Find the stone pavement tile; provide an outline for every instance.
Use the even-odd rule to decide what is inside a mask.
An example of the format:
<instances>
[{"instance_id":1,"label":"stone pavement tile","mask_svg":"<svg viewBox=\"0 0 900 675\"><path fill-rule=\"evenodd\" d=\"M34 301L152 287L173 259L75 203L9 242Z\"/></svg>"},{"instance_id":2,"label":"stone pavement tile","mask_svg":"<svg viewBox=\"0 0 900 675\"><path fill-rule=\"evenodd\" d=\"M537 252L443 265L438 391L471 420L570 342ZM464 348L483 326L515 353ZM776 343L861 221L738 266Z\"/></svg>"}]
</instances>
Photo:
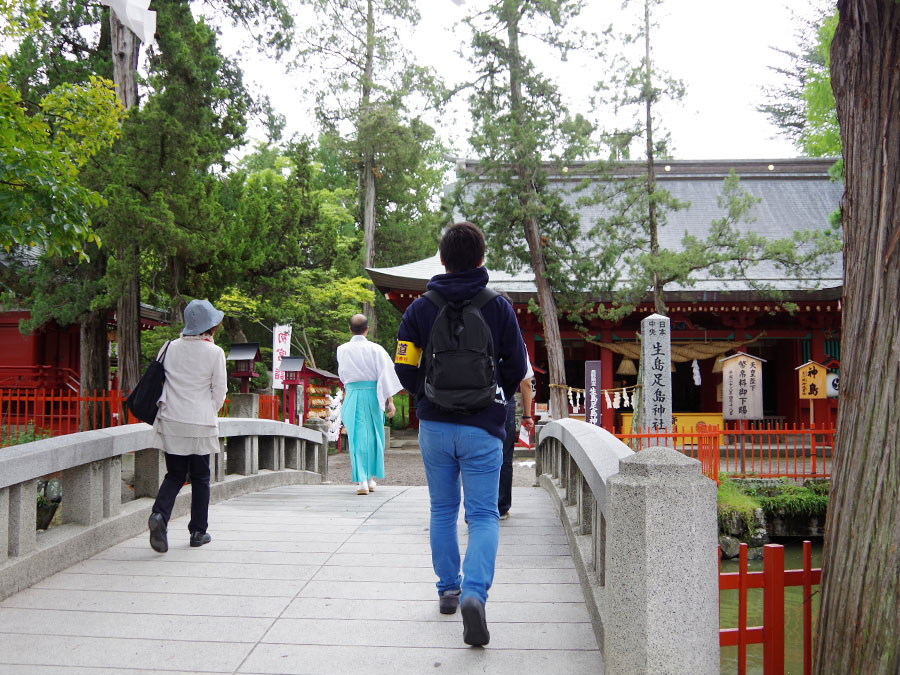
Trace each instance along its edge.
<instances>
[{"instance_id":1,"label":"stone pavement tile","mask_svg":"<svg viewBox=\"0 0 900 675\"><path fill-rule=\"evenodd\" d=\"M337 542L305 541L296 541L284 540L276 533L268 533L265 539L247 539L241 536L235 536L223 537L219 531L210 531L216 549L224 551L254 551L276 553L333 553L343 544L348 535L343 535L344 539ZM119 550L138 549L151 550L148 541L142 540L139 545L126 547L122 546L109 549L111 553L107 559L115 559L115 551ZM134 556L131 552L122 554L122 560L127 556Z\"/></svg>"},{"instance_id":2,"label":"stone pavement tile","mask_svg":"<svg viewBox=\"0 0 900 675\"><path fill-rule=\"evenodd\" d=\"M90 574L130 576L207 578L221 580L238 579L242 580L241 588L231 589L236 594L282 595L289 592L292 587L299 587L303 582L312 578L320 566L279 565L261 565L228 563L188 563L178 562L132 561L124 564L120 561L101 559L89 559L70 568L65 572L75 574Z\"/></svg>"},{"instance_id":3,"label":"stone pavement tile","mask_svg":"<svg viewBox=\"0 0 900 675\"><path fill-rule=\"evenodd\" d=\"M194 675L203 671L193 670L162 670L138 668L122 666L99 670L100 673L107 673L111 675ZM12 665L4 664L1 671L3 675L47 675L48 671L47 667L42 665ZM98 675L98 669L94 667L76 667L66 664L65 675Z\"/></svg>"},{"instance_id":4,"label":"stone pavement tile","mask_svg":"<svg viewBox=\"0 0 900 675\"><path fill-rule=\"evenodd\" d=\"M74 610L50 610L42 608L14 608L0 607L0 633L15 633L33 635L75 636L164 640L181 637L202 642L237 642L254 643L260 640L272 624L272 618L244 618L213 616L196 616L156 615L103 612L89 612Z\"/></svg>"},{"instance_id":5,"label":"stone pavement tile","mask_svg":"<svg viewBox=\"0 0 900 675\"><path fill-rule=\"evenodd\" d=\"M404 555L367 553L337 553L331 556L328 561L328 565L359 567L418 567L432 569L431 555L427 550L417 555L409 554Z\"/></svg>"},{"instance_id":6,"label":"stone pavement tile","mask_svg":"<svg viewBox=\"0 0 900 675\"><path fill-rule=\"evenodd\" d=\"M495 565L496 569L529 568L543 568L547 569L564 568L574 568L574 562L571 556L536 556L512 554L508 555L504 554L498 554Z\"/></svg>"},{"instance_id":7,"label":"stone pavement tile","mask_svg":"<svg viewBox=\"0 0 900 675\"><path fill-rule=\"evenodd\" d=\"M298 597L375 599L426 600L434 598L435 587L433 582L363 582L319 581L315 579L306 584ZM534 602L584 602L584 597L580 585L575 583L559 584L550 583L538 584L520 584L510 583L494 585L489 592L489 600L506 601L520 601L524 599Z\"/></svg>"},{"instance_id":8,"label":"stone pavement tile","mask_svg":"<svg viewBox=\"0 0 900 675\"><path fill-rule=\"evenodd\" d=\"M33 588L97 591L105 592L130 591L152 593L192 593L200 595L229 595L251 597L263 596L272 597L292 597L291 591L305 583L306 579L271 579L214 577L207 567L205 576L168 576L162 573L156 576L120 575L75 573L63 572L35 584Z\"/></svg>"},{"instance_id":9,"label":"stone pavement tile","mask_svg":"<svg viewBox=\"0 0 900 675\"><path fill-rule=\"evenodd\" d=\"M170 593L160 592L148 593L134 592L35 588L31 587L3 601L2 607L43 607L49 609L74 609L98 612L130 612L148 614L195 616L222 616L259 618L279 616L290 599L285 597L267 597L202 594L193 594L186 588ZM222 584L222 594L228 591L228 584Z\"/></svg>"},{"instance_id":10,"label":"stone pavement tile","mask_svg":"<svg viewBox=\"0 0 900 675\"><path fill-rule=\"evenodd\" d=\"M326 565L319 569L315 576L315 581L374 582L389 582L394 581L435 583L436 577L432 568L416 567L350 567ZM579 583L575 567L567 569L499 569L495 571L494 584L505 583L534 584L547 583Z\"/></svg>"},{"instance_id":11,"label":"stone pavement tile","mask_svg":"<svg viewBox=\"0 0 900 675\"><path fill-rule=\"evenodd\" d=\"M421 554L423 545L430 551L430 546L429 542L409 543L376 540L368 542L349 541L340 546L336 552L340 554L405 554L412 555ZM564 556L570 553L568 544L548 544L540 543L538 538L530 539L531 543L525 543L520 537L518 542L507 541L501 533L498 550L498 556L507 553L515 553L521 555L541 555ZM460 541L461 551L465 550L464 542Z\"/></svg>"},{"instance_id":12,"label":"stone pavement tile","mask_svg":"<svg viewBox=\"0 0 900 675\"><path fill-rule=\"evenodd\" d=\"M165 640L74 637L47 635L20 635L0 634L0 672L4 664L32 664L45 666L48 673L55 672L64 673L68 667L103 668L115 668L123 664L131 666L142 664L162 670L182 670L186 667L196 666L195 672L215 672L234 673L253 646L245 643L199 642L189 639L180 640L174 635Z\"/></svg>"},{"instance_id":13,"label":"stone pavement tile","mask_svg":"<svg viewBox=\"0 0 900 675\"><path fill-rule=\"evenodd\" d=\"M457 615L441 615L438 610L437 590L433 587L431 597L427 600L368 600L361 602L357 599L299 597L293 600L283 614L282 618L335 619L353 619L375 621L446 621ZM487 603L491 621L503 622L544 623L554 622L569 623L583 623L591 621L584 602L555 602L495 601L493 597Z\"/></svg>"},{"instance_id":14,"label":"stone pavement tile","mask_svg":"<svg viewBox=\"0 0 900 675\"><path fill-rule=\"evenodd\" d=\"M599 651L560 651L508 650L491 648L467 648L462 642L460 629L457 648L434 647L419 649L401 649L386 647L347 647L291 645L258 645L237 672L246 675L333 675L337 673L365 673L369 675L422 675L429 672L454 674L485 673L501 675L547 675L561 673L568 675L603 675L603 664Z\"/></svg>"},{"instance_id":15,"label":"stone pavement tile","mask_svg":"<svg viewBox=\"0 0 900 675\"><path fill-rule=\"evenodd\" d=\"M238 530L211 527L209 531L213 535L217 545L222 542L240 542L249 545L253 542L265 543L264 549L273 543L302 545L337 544L343 543L355 535L351 533L316 532L276 530L261 531L244 529ZM133 548L148 549L148 537L145 533L140 536L130 539L108 549L112 550Z\"/></svg>"},{"instance_id":16,"label":"stone pavement tile","mask_svg":"<svg viewBox=\"0 0 900 675\"><path fill-rule=\"evenodd\" d=\"M453 647L461 643L463 625L458 613L454 620L437 622L348 620L342 619L278 619L261 642L282 644L414 648L431 648L442 645ZM598 648L590 623L498 623L493 621L490 603L486 612L493 647L499 649L537 649L588 650Z\"/></svg>"},{"instance_id":17,"label":"stone pavement tile","mask_svg":"<svg viewBox=\"0 0 900 675\"><path fill-rule=\"evenodd\" d=\"M174 543L170 532L169 540L170 550L164 554L157 553L148 546L144 549L109 549L94 556L99 559L130 561L148 560L162 562L229 563L268 565L323 565L332 555L328 553L304 552L299 553L256 551L230 551L216 548L215 538L212 543L201 548L190 548L186 535L184 542Z\"/></svg>"}]
</instances>

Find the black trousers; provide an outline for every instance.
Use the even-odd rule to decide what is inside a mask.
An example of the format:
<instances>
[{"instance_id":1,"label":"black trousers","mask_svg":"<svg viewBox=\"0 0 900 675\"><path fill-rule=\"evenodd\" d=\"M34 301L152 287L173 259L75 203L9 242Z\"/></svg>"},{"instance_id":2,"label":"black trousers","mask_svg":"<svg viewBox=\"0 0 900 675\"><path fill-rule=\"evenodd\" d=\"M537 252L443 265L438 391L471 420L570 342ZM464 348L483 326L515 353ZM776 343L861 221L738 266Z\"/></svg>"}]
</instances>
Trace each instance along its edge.
<instances>
[{"instance_id":1,"label":"black trousers","mask_svg":"<svg viewBox=\"0 0 900 675\"><path fill-rule=\"evenodd\" d=\"M516 413L515 400L513 399L507 404L506 433L506 438L503 443L502 449L503 455L499 481L498 502L498 509L501 516L510 510L512 497L513 462L514 448L517 436L516 423Z\"/></svg>"},{"instance_id":2,"label":"black trousers","mask_svg":"<svg viewBox=\"0 0 900 675\"><path fill-rule=\"evenodd\" d=\"M191 503L191 519L188 525L189 532L206 533L208 526L208 515L210 495L210 455L188 455L184 456L165 453L165 460L167 473L161 485L152 509L153 513L160 513L167 526L173 509L176 498L189 475L192 488Z\"/></svg>"}]
</instances>

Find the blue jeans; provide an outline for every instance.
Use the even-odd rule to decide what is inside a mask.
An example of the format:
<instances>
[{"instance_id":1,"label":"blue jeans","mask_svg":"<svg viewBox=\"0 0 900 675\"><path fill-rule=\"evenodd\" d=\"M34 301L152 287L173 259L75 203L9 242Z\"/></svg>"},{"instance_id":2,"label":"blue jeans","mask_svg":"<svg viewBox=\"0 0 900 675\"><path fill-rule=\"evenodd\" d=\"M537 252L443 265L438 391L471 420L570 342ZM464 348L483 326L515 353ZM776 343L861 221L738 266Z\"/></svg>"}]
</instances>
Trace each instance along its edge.
<instances>
[{"instance_id":1,"label":"blue jeans","mask_svg":"<svg viewBox=\"0 0 900 675\"><path fill-rule=\"evenodd\" d=\"M461 589L461 597L473 596L486 603L488 590L492 585L499 534L499 514L497 506L499 475L502 458L502 441L481 428L459 424L422 420L419 429L419 438L430 495L430 538L433 567L438 578L437 589L439 594L447 590ZM460 478L462 483L469 538L461 575L457 525L460 503Z\"/></svg>"}]
</instances>

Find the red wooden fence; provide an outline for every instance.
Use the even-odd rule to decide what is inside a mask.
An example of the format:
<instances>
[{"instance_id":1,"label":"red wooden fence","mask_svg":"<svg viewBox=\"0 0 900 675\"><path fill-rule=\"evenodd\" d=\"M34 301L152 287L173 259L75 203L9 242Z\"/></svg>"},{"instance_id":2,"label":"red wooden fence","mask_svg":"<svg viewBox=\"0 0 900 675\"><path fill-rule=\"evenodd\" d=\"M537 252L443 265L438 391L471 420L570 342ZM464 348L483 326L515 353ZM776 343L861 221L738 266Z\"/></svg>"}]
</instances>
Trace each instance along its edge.
<instances>
[{"instance_id":1,"label":"red wooden fence","mask_svg":"<svg viewBox=\"0 0 900 675\"><path fill-rule=\"evenodd\" d=\"M650 431L615 435L635 451L658 445L670 446L702 462L705 475L717 481L719 471L734 477L751 477L765 478L784 477L801 479L830 477L834 430L821 425L810 428L805 425L764 429L720 429L716 427L701 425L696 428L661 432Z\"/></svg>"},{"instance_id":2,"label":"red wooden fence","mask_svg":"<svg viewBox=\"0 0 900 675\"><path fill-rule=\"evenodd\" d=\"M276 395L259 395L259 418L272 420L283 421L280 410L280 396Z\"/></svg>"},{"instance_id":3,"label":"red wooden fence","mask_svg":"<svg viewBox=\"0 0 900 675\"><path fill-rule=\"evenodd\" d=\"M126 395L118 390L100 391L84 396L66 389L56 390L0 389L0 448L22 441L69 434L84 429L96 429L140 422L124 407ZM220 415L228 416L228 399ZM273 415L270 419L277 419L277 404Z\"/></svg>"},{"instance_id":4,"label":"red wooden fence","mask_svg":"<svg viewBox=\"0 0 900 675\"><path fill-rule=\"evenodd\" d=\"M720 629L720 646L736 646L738 651L738 675L745 675L747 656L746 649L748 644L763 644L763 674L768 675L783 675L785 664L785 588L799 586L803 588L803 675L810 675L812 666L812 587L821 583L821 568L813 569L811 565L811 542L803 541L803 569L784 570L784 547L776 544L765 545L763 552L763 571L747 572L747 543L740 544L739 572L719 573L719 591L738 590L738 627ZM747 590L763 589L763 626L747 627Z\"/></svg>"}]
</instances>

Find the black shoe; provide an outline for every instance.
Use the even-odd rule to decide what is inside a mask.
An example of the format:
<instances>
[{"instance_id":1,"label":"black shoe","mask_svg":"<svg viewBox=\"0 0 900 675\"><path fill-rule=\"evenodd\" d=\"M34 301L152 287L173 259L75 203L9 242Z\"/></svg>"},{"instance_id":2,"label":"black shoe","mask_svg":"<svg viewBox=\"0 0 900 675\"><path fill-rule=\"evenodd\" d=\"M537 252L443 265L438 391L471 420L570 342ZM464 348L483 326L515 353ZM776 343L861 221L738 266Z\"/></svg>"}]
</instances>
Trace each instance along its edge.
<instances>
[{"instance_id":1,"label":"black shoe","mask_svg":"<svg viewBox=\"0 0 900 675\"><path fill-rule=\"evenodd\" d=\"M460 592L459 588L454 590L447 590L441 593L439 599L439 609L441 614L455 614L459 604Z\"/></svg>"},{"instance_id":2,"label":"black shoe","mask_svg":"<svg viewBox=\"0 0 900 675\"><path fill-rule=\"evenodd\" d=\"M211 542L211 537L208 533L192 532L190 538L190 547L199 547L210 542Z\"/></svg>"},{"instance_id":3,"label":"black shoe","mask_svg":"<svg viewBox=\"0 0 900 675\"><path fill-rule=\"evenodd\" d=\"M469 645L476 646L482 646L489 643L490 637L486 622L484 603L473 596L468 596L462 599L460 606L464 627L464 642Z\"/></svg>"},{"instance_id":4,"label":"black shoe","mask_svg":"<svg viewBox=\"0 0 900 675\"><path fill-rule=\"evenodd\" d=\"M157 513L152 513L148 520L149 536L150 545L152 549L160 553L164 553L168 551L167 532L167 527L161 514Z\"/></svg>"}]
</instances>

